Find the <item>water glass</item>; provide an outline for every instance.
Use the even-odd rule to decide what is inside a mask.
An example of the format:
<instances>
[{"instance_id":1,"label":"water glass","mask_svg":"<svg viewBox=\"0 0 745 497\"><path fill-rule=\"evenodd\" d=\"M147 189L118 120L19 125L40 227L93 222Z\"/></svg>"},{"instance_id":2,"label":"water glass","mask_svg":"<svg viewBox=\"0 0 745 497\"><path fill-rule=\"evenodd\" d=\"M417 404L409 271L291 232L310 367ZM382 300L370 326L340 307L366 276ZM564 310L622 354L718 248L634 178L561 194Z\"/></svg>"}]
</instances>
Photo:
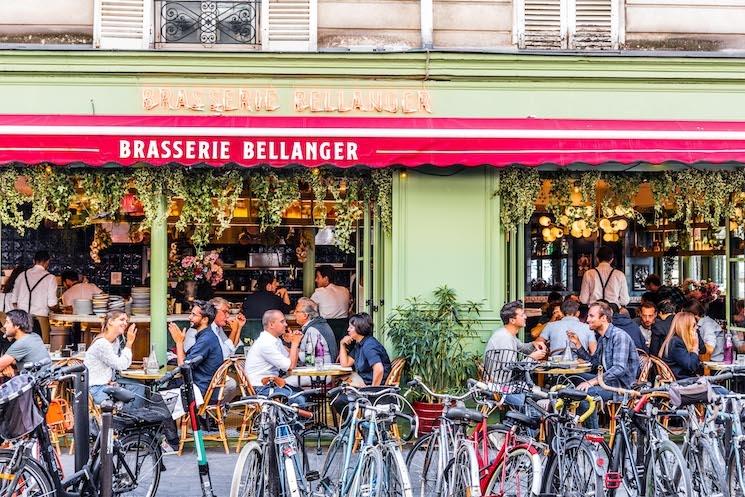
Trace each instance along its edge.
<instances>
[{"instance_id":1,"label":"water glass","mask_svg":"<svg viewBox=\"0 0 745 497\"><path fill-rule=\"evenodd\" d=\"M743 366L745 366L745 353L738 353L737 358L737 364Z\"/></svg>"},{"instance_id":2,"label":"water glass","mask_svg":"<svg viewBox=\"0 0 745 497\"><path fill-rule=\"evenodd\" d=\"M86 344L84 343L78 343L77 346L77 352L80 353L84 353L86 350Z\"/></svg>"}]
</instances>

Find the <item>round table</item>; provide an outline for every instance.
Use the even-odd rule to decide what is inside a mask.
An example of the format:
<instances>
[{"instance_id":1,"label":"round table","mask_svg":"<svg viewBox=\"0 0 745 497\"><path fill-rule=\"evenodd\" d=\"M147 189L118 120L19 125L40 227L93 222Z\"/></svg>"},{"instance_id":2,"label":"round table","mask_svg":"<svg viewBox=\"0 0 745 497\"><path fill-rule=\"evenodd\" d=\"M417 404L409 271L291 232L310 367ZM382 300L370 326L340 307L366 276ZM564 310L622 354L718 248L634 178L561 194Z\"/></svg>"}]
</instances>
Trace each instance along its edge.
<instances>
[{"instance_id":1,"label":"round table","mask_svg":"<svg viewBox=\"0 0 745 497\"><path fill-rule=\"evenodd\" d=\"M151 382L159 380L168 373L167 367L159 369L158 373L147 373L142 369L129 369L121 371L118 373L120 377L146 382Z\"/></svg>"},{"instance_id":2,"label":"round table","mask_svg":"<svg viewBox=\"0 0 745 497\"><path fill-rule=\"evenodd\" d=\"M312 425L307 427L300 435L304 438L313 432L316 436L317 445L316 452L318 455L322 455L321 442L321 438L324 433L328 433L334 436L337 434L336 428L328 424L327 412L328 406L328 386L326 378L331 377L339 377L348 375L353 372L351 367L345 367L338 364L329 364L319 368L312 366L295 368L288 373L288 376L305 377L311 377L311 388L320 388L319 399L314 408L314 420Z\"/></svg>"},{"instance_id":3,"label":"round table","mask_svg":"<svg viewBox=\"0 0 745 497\"><path fill-rule=\"evenodd\" d=\"M713 371L725 371L736 368L741 367L745 367L745 364L741 364L737 363L727 364L723 362L713 361L704 361L703 364L708 368Z\"/></svg>"},{"instance_id":4,"label":"round table","mask_svg":"<svg viewBox=\"0 0 745 497\"><path fill-rule=\"evenodd\" d=\"M535 373L538 377L536 383L540 386L544 386L546 376L567 376L583 374L590 372L592 368L590 364L585 362L577 363L567 367L558 367L557 365L546 362L534 370Z\"/></svg>"}]
</instances>

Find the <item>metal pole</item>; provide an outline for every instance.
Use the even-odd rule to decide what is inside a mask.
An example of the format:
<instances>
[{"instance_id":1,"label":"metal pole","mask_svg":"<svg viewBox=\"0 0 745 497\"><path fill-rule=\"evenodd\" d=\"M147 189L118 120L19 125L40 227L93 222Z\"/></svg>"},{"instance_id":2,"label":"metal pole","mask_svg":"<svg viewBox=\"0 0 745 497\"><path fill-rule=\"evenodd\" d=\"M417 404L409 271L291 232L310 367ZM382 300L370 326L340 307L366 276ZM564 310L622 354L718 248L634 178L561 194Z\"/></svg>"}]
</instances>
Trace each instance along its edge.
<instances>
[{"instance_id":1,"label":"metal pole","mask_svg":"<svg viewBox=\"0 0 745 497\"><path fill-rule=\"evenodd\" d=\"M89 420L89 405L88 370L87 369L75 375L74 384L73 414L74 416L73 437L75 445L75 472L82 470L88 462L89 456L89 439L90 435Z\"/></svg>"},{"instance_id":2,"label":"metal pole","mask_svg":"<svg viewBox=\"0 0 745 497\"><path fill-rule=\"evenodd\" d=\"M167 327L166 323L167 315L168 250L167 231L167 218L168 200L163 194L158 203L158 212L156 219L151 228L151 235L150 286L151 310L150 333L150 344L154 345L158 361L164 365L166 361L167 337Z\"/></svg>"},{"instance_id":3,"label":"metal pole","mask_svg":"<svg viewBox=\"0 0 745 497\"><path fill-rule=\"evenodd\" d=\"M99 482L99 492L100 497L112 497L113 493L113 432L112 428L113 422L113 404L110 400L106 400L101 404L102 416L100 440L100 462L101 464Z\"/></svg>"}]
</instances>

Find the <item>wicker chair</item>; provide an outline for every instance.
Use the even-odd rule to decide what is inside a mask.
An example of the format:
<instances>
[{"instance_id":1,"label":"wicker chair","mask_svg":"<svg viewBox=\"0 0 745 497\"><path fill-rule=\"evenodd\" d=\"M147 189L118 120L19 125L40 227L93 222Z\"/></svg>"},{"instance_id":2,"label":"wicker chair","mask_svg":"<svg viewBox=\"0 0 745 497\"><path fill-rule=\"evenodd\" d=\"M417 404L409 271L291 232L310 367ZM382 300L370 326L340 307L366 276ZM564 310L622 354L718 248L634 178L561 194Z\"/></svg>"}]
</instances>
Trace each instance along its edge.
<instances>
[{"instance_id":1,"label":"wicker chair","mask_svg":"<svg viewBox=\"0 0 745 497\"><path fill-rule=\"evenodd\" d=\"M203 440L212 440L222 442L226 455L229 451L225 422L227 412L226 401L224 397L226 384L231 370L235 372L239 378L242 372L237 366L237 358L230 358L225 360L215 373L204 396L204 402L197 411L198 417L206 417L213 420L218 428L218 434L203 434ZM188 412L180 419L181 434L179 448L179 456L182 452L185 442L194 439L188 436L188 429L190 425ZM242 382L238 381L238 388L241 395L246 395Z\"/></svg>"},{"instance_id":2,"label":"wicker chair","mask_svg":"<svg viewBox=\"0 0 745 497\"><path fill-rule=\"evenodd\" d=\"M247 405L242 407L242 414L238 438L236 446L236 453L240 452L241 447L244 442L252 440L256 438L253 428L253 423L255 416L258 411L257 407L253 405ZM243 395L255 395L255 391L245 375L245 358L239 358L235 360L235 365L238 375L239 382Z\"/></svg>"},{"instance_id":3,"label":"wicker chair","mask_svg":"<svg viewBox=\"0 0 745 497\"><path fill-rule=\"evenodd\" d=\"M406 359L402 357L398 357L391 362L391 369L387 379L385 383L386 386L400 386L401 379L406 365Z\"/></svg>"}]
</instances>

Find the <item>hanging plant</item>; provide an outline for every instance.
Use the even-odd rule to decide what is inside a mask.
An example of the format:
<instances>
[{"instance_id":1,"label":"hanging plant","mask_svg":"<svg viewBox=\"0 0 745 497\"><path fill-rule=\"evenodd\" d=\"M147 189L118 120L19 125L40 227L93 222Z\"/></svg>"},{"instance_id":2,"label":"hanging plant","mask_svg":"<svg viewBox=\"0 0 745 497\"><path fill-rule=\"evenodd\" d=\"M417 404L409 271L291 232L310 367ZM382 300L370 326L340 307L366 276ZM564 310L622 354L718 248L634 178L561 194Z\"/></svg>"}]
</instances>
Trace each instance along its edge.
<instances>
[{"instance_id":1,"label":"hanging plant","mask_svg":"<svg viewBox=\"0 0 745 497\"><path fill-rule=\"evenodd\" d=\"M659 217L663 215L667 204L673 199L673 195L675 191L675 180L672 172L663 172L661 173L653 173L646 176L646 182L649 184L654 202L655 222L659 222Z\"/></svg>"},{"instance_id":2,"label":"hanging plant","mask_svg":"<svg viewBox=\"0 0 745 497\"><path fill-rule=\"evenodd\" d=\"M595 171L578 174L571 174L567 177L567 173L558 173L546 176L551 177L551 190L547 206L548 211L553 215L558 225L569 228L571 234L576 237L588 237L598 230L598 223L596 209L596 193L597 183L601 175Z\"/></svg>"},{"instance_id":3,"label":"hanging plant","mask_svg":"<svg viewBox=\"0 0 745 497\"><path fill-rule=\"evenodd\" d=\"M140 231L149 231L153 224L158 224L163 222L167 216L167 210L160 210L160 203L162 199L169 196L167 176L168 169L162 168L141 167L135 170L132 176L132 183L137 192L137 198L142 203L143 209L145 215L139 226Z\"/></svg>"},{"instance_id":4,"label":"hanging plant","mask_svg":"<svg viewBox=\"0 0 745 497\"><path fill-rule=\"evenodd\" d=\"M530 219L535 209L535 204L541 189L542 181L538 172L534 169L520 168L515 167L504 170L499 173L499 185L494 193L500 200L500 218L503 230L508 233L514 233L520 225L527 223Z\"/></svg>"},{"instance_id":5,"label":"hanging plant","mask_svg":"<svg viewBox=\"0 0 745 497\"><path fill-rule=\"evenodd\" d=\"M376 192L375 202L382 226L386 234L390 236L392 232L392 170L388 169L377 169L372 171L372 182Z\"/></svg>"},{"instance_id":6,"label":"hanging plant","mask_svg":"<svg viewBox=\"0 0 745 497\"><path fill-rule=\"evenodd\" d=\"M343 178L338 181L338 185L335 181L330 182L329 189L336 202L335 206L336 218L336 222L334 230L334 237L336 246L344 252L350 253L354 251L354 247L350 244L351 235L355 229L356 222L361 218L363 213L358 196L359 190L359 185L357 179L347 178Z\"/></svg>"},{"instance_id":7,"label":"hanging plant","mask_svg":"<svg viewBox=\"0 0 745 497\"><path fill-rule=\"evenodd\" d=\"M97 219L111 219L116 216L120 208L122 199L128 190L129 182L129 177L124 171L97 170L87 170L78 174L79 184L85 201L83 205L88 214L87 225Z\"/></svg>"},{"instance_id":8,"label":"hanging plant","mask_svg":"<svg viewBox=\"0 0 745 497\"><path fill-rule=\"evenodd\" d=\"M321 229L326 227L327 210L324 202L328 191L326 175L318 168L312 168L305 174L305 178L309 185L313 194L314 200L314 206L311 214L315 226Z\"/></svg>"},{"instance_id":9,"label":"hanging plant","mask_svg":"<svg viewBox=\"0 0 745 497\"><path fill-rule=\"evenodd\" d=\"M260 231L263 232L268 228L278 227L282 221L282 214L295 202L300 200L300 191L298 183L298 177L295 173L291 173L281 178L273 171L266 174L257 174L251 178L251 191L256 196L258 203L258 216L260 223Z\"/></svg>"},{"instance_id":10,"label":"hanging plant","mask_svg":"<svg viewBox=\"0 0 745 497\"><path fill-rule=\"evenodd\" d=\"M112 245L111 233L100 224L95 224L94 236L90 248L90 256L93 262L97 264L101 263L100 252Z\"/></svg>"},{"instance_id":11,"label":"hanging plant","mask_svg":"<svg viewBox=\"0 0 745 497\"><path fill-rule=\"evenodd\" d=\"M29 201L29 197L16 188L16 183L20 175L17 169L13 168L3 168L0 172L0 196L3 200L0 203L0 222L5 226L10 226L16 229L20 234L24 234L26 227L26 221L23 215L22 209L23 205Z\"/></svg>"},{"instance_id":12,"label":"hanging plant","mask_svg":"<svg viewBox=\"0 0 745 497\"><path fill-rule=\"evenodd\" d=\"M604 173L601 178L607 183L607 189L601 205L604 218L623 217L634 219L641 225L645 225L646 221L644 217L635 207L635 199L639 191L640 186L644 179L641 175L633 173Z\"/></svg>"},{"instance_id":13,"label":"hanging plant","mask_svg":"<svg viewBox=\"0 0 745 497\"><path fill-rule=\"evenodd\" d=\"M218 238L226 229L230 227L234 212L239 198L243 191L243 178L238 171L230 171L221 175L217 185L220 189L217 195L217 227L215 235Z\"/></svg>"},{"instance_id":14,"label":"hanging plant","mask_svg":"<svg viewBox=\"0 0 745 497\"><path fill-rule=\"evenodd\" d=\"M677 194L676 199L677 211L670 221L683 220L686 228L691 228L696 219L713 226L719 226L724 219L729 219L734 210L734 205L731 201L732 196L739 187L738 182L733 180L734 176L730 177L729 173L720 171L704 171L693 169L686 169L673 174Z\"/></svg>"}]
</instances>

